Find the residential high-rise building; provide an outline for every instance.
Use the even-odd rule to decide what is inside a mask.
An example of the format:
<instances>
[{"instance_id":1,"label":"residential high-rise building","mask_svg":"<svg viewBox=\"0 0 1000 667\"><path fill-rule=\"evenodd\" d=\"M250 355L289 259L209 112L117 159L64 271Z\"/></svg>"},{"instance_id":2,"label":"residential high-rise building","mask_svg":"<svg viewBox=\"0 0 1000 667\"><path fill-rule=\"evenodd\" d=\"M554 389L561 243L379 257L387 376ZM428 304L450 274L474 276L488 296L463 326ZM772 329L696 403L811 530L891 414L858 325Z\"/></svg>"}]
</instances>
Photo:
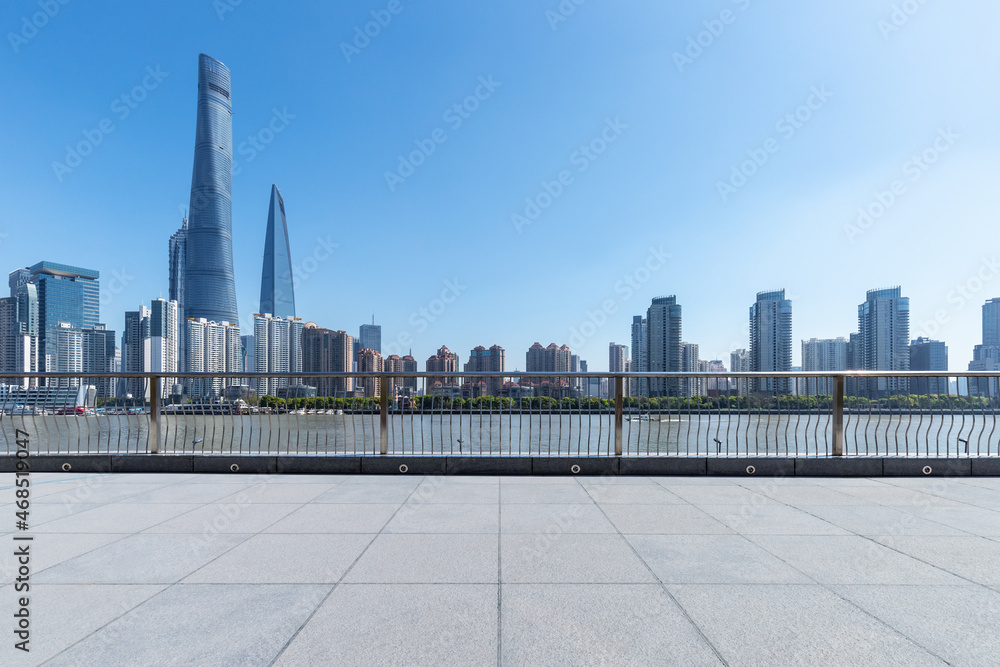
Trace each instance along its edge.
<instances>
[{"instance_id":1,"label":"residential high-rise building","mask_svg":"<svg viewBox=\"0 0 1000 667\"><path fill-rule=\"evenodd\" d=\"M464 366L464 372L492 372L501 373L505 371L505 349L497 345L493 345L488 349L482 346L478 346L470 351L469 359ZM473 394L481 395L500 396L504 379L500 377L484 377L480 378L467 378L465 383L482 384L481 388Z\"/></svg>"},{"instance_id":2,"label":"residential high-rise building","mask_svg":"<svg viewBox=\"0 0 1000 667\"><path fill-rule=\"evenodd\" d=\"M179 372L185 371L184 364L186 357L186 343L185 339L187 328L180 323L186 322L184 305L185 270L188 218L184 216L181 228L170 236L168 247L169 260L168 271L168 300L178 303L177 313L178 323L178 347L177 351Z\"/></svg>"},{"instance_id":3,"label":"residential high-rise building","mask_svg":"<svg viewBox=\"0 0 1000 667\"><path fill-rule=\"evenodd\" d=\"M359 329L359 336L356 342L360 349L368 349L381 353L381 325L375 325L373 315L372 324L362 324Z\"/></svg>"},{"instance_id":4,"label":"residential high-rise building","mask_svg":"<svg viewBox=\"0 0 1000 667\"><path fill-rule=\"evenodd\" d=\"M725 378L708 378L705 384L708 395L713 396L728 394L730 388L729 383ZM726 366L722 360L711 360L704 363L705 371L709 373L726 374L727 372Z\"/></svg>"},{"instance_id":5,"label":"residential high-rise building","mask_svg":"<svg viewBox=\"0 0 1000 667\"><path fill-rule=\"evenodd\" d=\"M844 371L849 369L849 342L847 338L840 337L835 339L817 339L801 340L801 355L803 372L817 373L827 371ZM817 378L807 378L804 386L797 386L798 393L806 393L812 395L833 395L835 386L831 377L823 377ZM798 385L803 385L800 379Z\"/></svg>"},{"instance_id":6,"label":"residential high-rise building","mask_svg":"<svg viewBox=\"0 0 1000 667\"><path fill-rule=\"evenodd\" d=\"M384 360L379 352L371 349L363 349L358 352L357 362L358 364L358 373L364 373L375 374L384 372ZM369 376L362 379L359 382L364 392L365 397L381 397L381 379L376 377Z\"/></svg>"},{"instance_id":7,"label":"residential high-rise building","mask_svg":"<svg viewBox=\"0 0 1000 667\"><path fill-rule=\"evenodd\" d=\"M403 363L402 358L398 355L391 355L383 359L383 368L385 373L403 373ZM402 389L403 378L392 378L389 382L389 386L390 396L395 396L398 390Z\"/></svg>"},{"instance_id":8,"label":"residential high-rise building","mask_svg":"<svg viewBox=\"0 0 1000 667\"><path fill-rule=\"evenodd\" d=\"M232 115L230 73L226 65L202 53L199 58L198 93L195 148L183 270L183 293L181 302L185 318L220 323L237 323L238 319L232 252Z\"/></svg>"},{"instance_id":9,"label":"residential high-rise building","mask_svg":"<svg viewBox=\"0 0 1000 667\"><path fill-rule=\"evenodd\" d=\"M910 341L909 352L909 371L948 371L948 348L944 342L933 340L923 337ZM949 390L949 378L945 376L925 378L910 378L909 389L910 393L925 394L947 394Z\"/></svg>"},{"instance_id":10,"label":"residential high-rise building","mask_svg":"<svg viewBox=\"0 0 1000 667\"><path fill-rule=\"evenodd\" d=\"M81 337L84 372L105 373L115 373L115 365L117 345L115 340L116 332L112 330L108 330L104 324L100 323L93 327L82 329ZM114 380L107 378L86 378L85 384L95 387L97 398L111 398L115 393L115 387Z\"/></svg>"},{"instance_id":11,"label":"residential high-rise building","mask_svg":"<svg viewBox=\"0 0 1000 667\"><path fill-rule=\"evenodd\" d=\"M404 373L418 373L418 363L410 353L402 358ZM403 379L403 389L406 394L412 396L416 395L417 391L418 378L414 377L407 377Z\"/></svg>"},{"instance_id":12,"label":"residential high-rise building","mask_svg":"<svg viewBox=\"0 0 1000 667\"><path fill-rule=\"evenodd\" d=\"M16 325L17 305L15 297L0 298L0 372L17 372L16 355L16 338L17 329Z\"/></svg>"},{"instance_id":13,"label":"residential high-rise building","mask_svg":"<svg viewBox=\"0 0 1000 667\"><path fill-rule=\"evenodd\" d=\"M126 373L143 373L149 371L150 367L148 361L151 354L150 347L150 310L144 306L140 306L139 311L125 311L125 327L123 332L121 345L123 366L122 371ZM122 396L137 399L148 395L149 387L144 379L130 378L123 381L120 392Z\"/></svg>"},{"instance_id":14,"label":"residential high-rise building","mask_svg":"<svg viewBox=\"0 0 1000 667\"><path fill-rule=\"evenodd\" d=\"M445 345L438 349L436 354L428 358L425 364L425 369L427 373L454 373L459 372L459 360L457 355L449 350ZM442 386L454 385L458 384L455 378L450 378L442 376L436 377L431 376L426 379L425 393L429 393L435 383L440 382Z\"/></svg>"},{"instance_id":15,"label":"residential high-rise building","mask_svg":"<svg viewBox=\"0 0 1000 667\"><path fill-rule=\"evenodd\" d=\"M750 323L750 363L752 372L790 372L792 364L792 301L785 299L785 290L758 292L756 303L750 307L749 315ZM766 378L753 380L750 384L751 390L772 393L787 393L789 384L787 379Z\"/></svg>"},{"instance_id":16,"label":"residential high-rise building","mask_svg":"<svg viewBox=\"0 0 1000 667\"><path fill-rule=\"evenodd\" d=\"M147 359L144 360L147 372L160 373L178 373L179 345L179 311L177 302L160 298L151 302L149 313L149 342Z\"/></svg>"},{"instance_id":17,"label":"residential high-rise building","mask_svg":"<svg viewBox=\"0 0 1000 667\"><path fill-rule=\"evenodd\" d=\"M682 333L682 307L677 302L675 295L654 298L647 312L647 372L682 372L682 363L681 339ZM681 384L675 379L663 379L655 378L649 381L649 396L678 396L681 392Z\"/></svg>"},{"instance_id":18,"label":"residential high-rise building","mask_svg":"<svg viewBox=\"0 0 1000 667\"><path fill-rule=\"evenodd\" d=\"M289 379L286 374L303 372L303 352L302 348L303 326L301 319L293 317L276 317L269 313L260 314L254 313L254 321L255 373L265 373L273 376L255 379L257 396L278 396L279 389L283 389L299 381Z\"/></svg>"},{"instance_id":19,"label":"residential high-rise building","mask_svg":"<svg viewBox=\"0 0 1000 667\"><path fill-rule=\"evenodd\" d=\"M341 330L335 331L319 327L313 322L305 323L302 333L303 373L350 373L353 369L353 337ZM338 397L346 397L348 393L354 391L354 378L318 378L307 382L316 385L317 396Z\"/></svg>"},{"instance_id":20,"label":"residential high-rise building","mask_svg":"<svg viewBox=\"0 0 1000 667\"><path fill-rule=\"evenodd\" d=\"M702 372L702 367L699 361L699 345L685 342L681 342L681 372L688 373L695 373ZM703 384L700 378L683 378L680 383L682 396L695 396L702 395L703 391Z\"/></svg>"},{"instance_id":21,"label":"residential high-rise building","mask_svg":"<svg viewBox=\"0 0 1000 667\"><path fill-rule=\"evenodd\" d=\"M629 349L626 345L621 345L611 342L609 345L609 373L622 373L627 372L626 368L628 360ZM629 387L625 387L627 392Z\"/></svg>"},{"instance_id":22,"label":"residential high-rise building","mask_svg":"<svg viewBox=\"0 0 1000 667\"><path fill-rule=\"evenodd\" d=\"M570 372L571 364L573 356L569 347L565 345L559 346L553 343L544 348L536 341L526 353L526 371L543 373Z\"/></svg>"},{"instance_id":23,"label":"residential high-rise building","mask_svg":"<svg viewBox=\"0 0 1000 667\"><path fill-rule=\"evenodd\" d=\"M260 313L270 313L280 318L295 317L295 307L293 275L286 217L283 199L276 185L272 184L266 230L260 293Z\"/></svg>"},{"instance_id":24,"label":"residential high-rise building","mask_svg":"<svg viewBox=\"0 0 1000 667\"><path fill-rule=\"evenodd\" d=\"M858 306L859 337L861 370L886 371L909 371L909 299L901 296L901 288L868 290L866 301ZM906 378L874 378L873 380L858 383L861 390L870 396L908 392L908 385Z\"/></svg>"},{"instance_id":25,"label":"residential high-rise building","mask_svg":"<svg viewBox=\"0 0 1000 667\"><path fill-rule=\"evenodd\" d=\"M239 327L232 323L208 321L204 318L194 319L189 318L187 322L188 336L188 355L187 364L189 373L208 373L215 374L244 372L241 365L241 339ZM238 383L238 380L210 377L192 379L189 383L188 393L196 400L215 400L222 396L224 388Z\"/></svg>"},{"instance_id":26,"label":"residential high-rise building","mask_svg":"<svg viewBox=\"0 0 1000 667\"><path fill-rule=\"evenodd\" d=\"M745 349L738 349L731 352L730 359L730 372L735 373L742 373L751 372L750 359L749 352ZM749 382L747 378L734 378L732 382L739 395L746 395L749 391Z\"/></svg>"},{"instance_id":27,"label":"residential high-rise building","mask_svg":"<svg viewBox=\"0 0 1000 667\"><path fill-rule=\"evenodd\" d=\"M1000 347L1000 298L994 298L985 302L982 308L982 345L989 346Z\"/></svg>"},{"instance_id":28,"label":"residential high-rise building","mask_svg":"<svg viewBox=\"0 0 1000 667\"><path fill-rule=\"evenodd\" d=\"M256 367L255 360L254 338L252 334L240 335L241 343L241 365L245 372L255 372L252 370Z\"/></svg>"}]
</instances>

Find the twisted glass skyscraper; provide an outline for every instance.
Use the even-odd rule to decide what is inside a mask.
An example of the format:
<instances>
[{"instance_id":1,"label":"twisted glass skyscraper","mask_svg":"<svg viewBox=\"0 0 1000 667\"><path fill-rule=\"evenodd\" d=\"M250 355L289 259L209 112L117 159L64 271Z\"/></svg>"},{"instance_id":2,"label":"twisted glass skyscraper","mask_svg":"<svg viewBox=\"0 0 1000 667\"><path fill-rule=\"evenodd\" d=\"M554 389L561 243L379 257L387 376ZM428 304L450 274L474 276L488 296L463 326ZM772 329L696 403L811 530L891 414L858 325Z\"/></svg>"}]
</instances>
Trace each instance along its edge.
<instances>
[{"instance_id":1,"label":"twisted glass skyscraper","mask_svg":"<svg viewBox=\"0 0 1000 667\"><path fill-rule=\"evenodd\" d=\"M237 323L238 319L232 256L232 111L230 95L230 72L222 63L202 53L199 58L198 96L195 152L185 248L183 306L184 318L204 318L210 321Z\"/></svg>"},{"instance_id":2,"label":"twisted glass skyscraper","mask_svg":"<svg viewBox=\"0 0 1000 667\"><path fill-rule=\"evenodd\" d=\"M271 193L263 260L260 296L260 314L269 314L279 318L295 317L294 289L286 218L283 200L277 187L273 183Z\"/></svg>"}]
</instances>

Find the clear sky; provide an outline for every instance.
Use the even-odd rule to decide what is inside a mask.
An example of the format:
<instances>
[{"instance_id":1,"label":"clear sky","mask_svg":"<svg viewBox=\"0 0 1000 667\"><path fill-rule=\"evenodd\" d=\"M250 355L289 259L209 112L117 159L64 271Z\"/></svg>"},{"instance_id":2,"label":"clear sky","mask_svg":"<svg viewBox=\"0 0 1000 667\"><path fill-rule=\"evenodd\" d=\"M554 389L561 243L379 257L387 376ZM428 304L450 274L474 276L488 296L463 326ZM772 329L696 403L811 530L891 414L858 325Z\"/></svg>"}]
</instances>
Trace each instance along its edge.
<instances>
[{"instance_id":1,"label":"clear sky","mask_svg":"<svg viewBox=\"0 0 1000 667\"><path fill-rule=\"evenodd\" d=\"M758 291L784 287L794 303L795 364L801 338L846 336L857 327L857 307L868 289L899 284L911 300L913 337L926 333L949 343L951 370L964 370L981 333L980 304L1000 294L997 229L1000 206L1000 131L997 124L1000 8L993 0L848 0L821 3L718 0L694 3L592 0L493 2L384 0L344 3L205 0L162 3L7 0L2 13L0 131L0 252L4 272L45 259L101 270L103 320L120 332L126 311L167 293L167 241L188 202L193 157L198 53L208 53L231 68L234 115L234 255L241 322L256 310L270 185L276 182L286 203L299 316L352 334L373 315L383 327L383 352L412 349L420 363L444 343L466 360L472 346L499 344L507 350L507 368L522 368L530 344L567 343L596 370L607 370L609 341L628 344L631 315L644 312L653 296L675 293L683 307L683 339L700 344L702 359L728 359L731 349L747 346L747 312ZM882 215L858 221L860 207Z\"/></svg>"}]
</instances>

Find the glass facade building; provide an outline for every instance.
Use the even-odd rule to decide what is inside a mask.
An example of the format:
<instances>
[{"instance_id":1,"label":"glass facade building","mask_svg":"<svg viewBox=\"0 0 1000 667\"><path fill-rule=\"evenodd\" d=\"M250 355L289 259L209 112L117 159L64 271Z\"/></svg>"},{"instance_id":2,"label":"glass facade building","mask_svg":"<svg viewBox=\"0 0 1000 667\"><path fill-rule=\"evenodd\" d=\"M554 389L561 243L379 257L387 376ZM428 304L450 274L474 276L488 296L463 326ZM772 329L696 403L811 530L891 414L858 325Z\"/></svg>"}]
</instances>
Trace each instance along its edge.
<instances>
[{"instance_id":1,"label":"glass facade building","mask_svg":"<svg viewBox=\"0 0 1000 667\"><path fill-rule=\"evenodd\" d=\"M82 329L95 327L99 322L99 271L51 262L43 261L29 268L31 282L36 286L39 340L39 370L43 372L74 372L82 368L82 354L74 351L76 347L66 344L68 328L74 330L78 338Z\"/></svg>"},{"instance_id":2,"label":"glass facade building","mask_svg":"<svg viewBox=\"0 0 1000 667\"><path fill-rule=\"evenodd\" d=\"M286 218L283 199L276 185L272 184L263 260L260 296L260 313L282 318L295 317L295 307L293 278Z\"/></svg>"},{"instance_id":3,"label":"glass facade building","mask_svg":"<svg viewBox=\"0 0 1000 667\"><path fill-rule=\"evenodd\" d=\"M184 317L211 321L236 323L238 319L232 256L232 110L230 94L230 72L222 63L202 53L199 58L198 94L195 151L188 222L184 240L183 295L170 295L181 303Z\"/></svg>"}]
</instances>

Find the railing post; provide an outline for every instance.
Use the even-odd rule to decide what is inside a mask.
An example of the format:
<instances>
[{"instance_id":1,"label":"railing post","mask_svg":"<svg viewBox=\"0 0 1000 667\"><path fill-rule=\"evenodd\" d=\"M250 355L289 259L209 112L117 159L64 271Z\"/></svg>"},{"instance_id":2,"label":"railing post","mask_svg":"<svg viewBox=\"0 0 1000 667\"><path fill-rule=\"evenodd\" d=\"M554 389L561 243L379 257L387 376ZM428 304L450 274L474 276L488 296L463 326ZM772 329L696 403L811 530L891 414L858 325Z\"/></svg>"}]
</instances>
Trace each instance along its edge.
<instances>
[{"instance_id":1,"label":"railing post","mask_svg":"<svg viewBox=\"0 0 1000 667\"><path fill-rule=\"evenodd\" d=\"M844 394L845 376L841 375L835 376L833 396L834 401L833 410L833 456L842 456L844 439L843 429L844 419Z\"/></svg>"},{"instance_id":2,"label":"railing post","mask_svg":"<svg viewBox=\"0 0 1000 667\"><path fill-rule=\"evenodd\" d=\"M157 454L159 449L159 417L160 407L159 403L160 393L160 378L155 376L150 378L150 414L149 421L150 443L150 454Z\"/></svg>"},{"instance_id":3,"label":"railing post","mask_svg":"<svg viewBox=\"0 0 1000 667\"><path fill-rule=\"evenodd\" d=\"M387 455L388 451L388 395L389 389L386 376L379 377L380 387L380 455Z\"/></svg>"},{"instance_id":4,"label":"railing post","mask_svg":"<svg viewBox=\"0 0 1000 667\"><path fill-rule=\"evenodd\" d=\"M623 397L624 377L620 375L615 377L615 456L622 456L623 450Z\"/></svg>"}]
</instances>

